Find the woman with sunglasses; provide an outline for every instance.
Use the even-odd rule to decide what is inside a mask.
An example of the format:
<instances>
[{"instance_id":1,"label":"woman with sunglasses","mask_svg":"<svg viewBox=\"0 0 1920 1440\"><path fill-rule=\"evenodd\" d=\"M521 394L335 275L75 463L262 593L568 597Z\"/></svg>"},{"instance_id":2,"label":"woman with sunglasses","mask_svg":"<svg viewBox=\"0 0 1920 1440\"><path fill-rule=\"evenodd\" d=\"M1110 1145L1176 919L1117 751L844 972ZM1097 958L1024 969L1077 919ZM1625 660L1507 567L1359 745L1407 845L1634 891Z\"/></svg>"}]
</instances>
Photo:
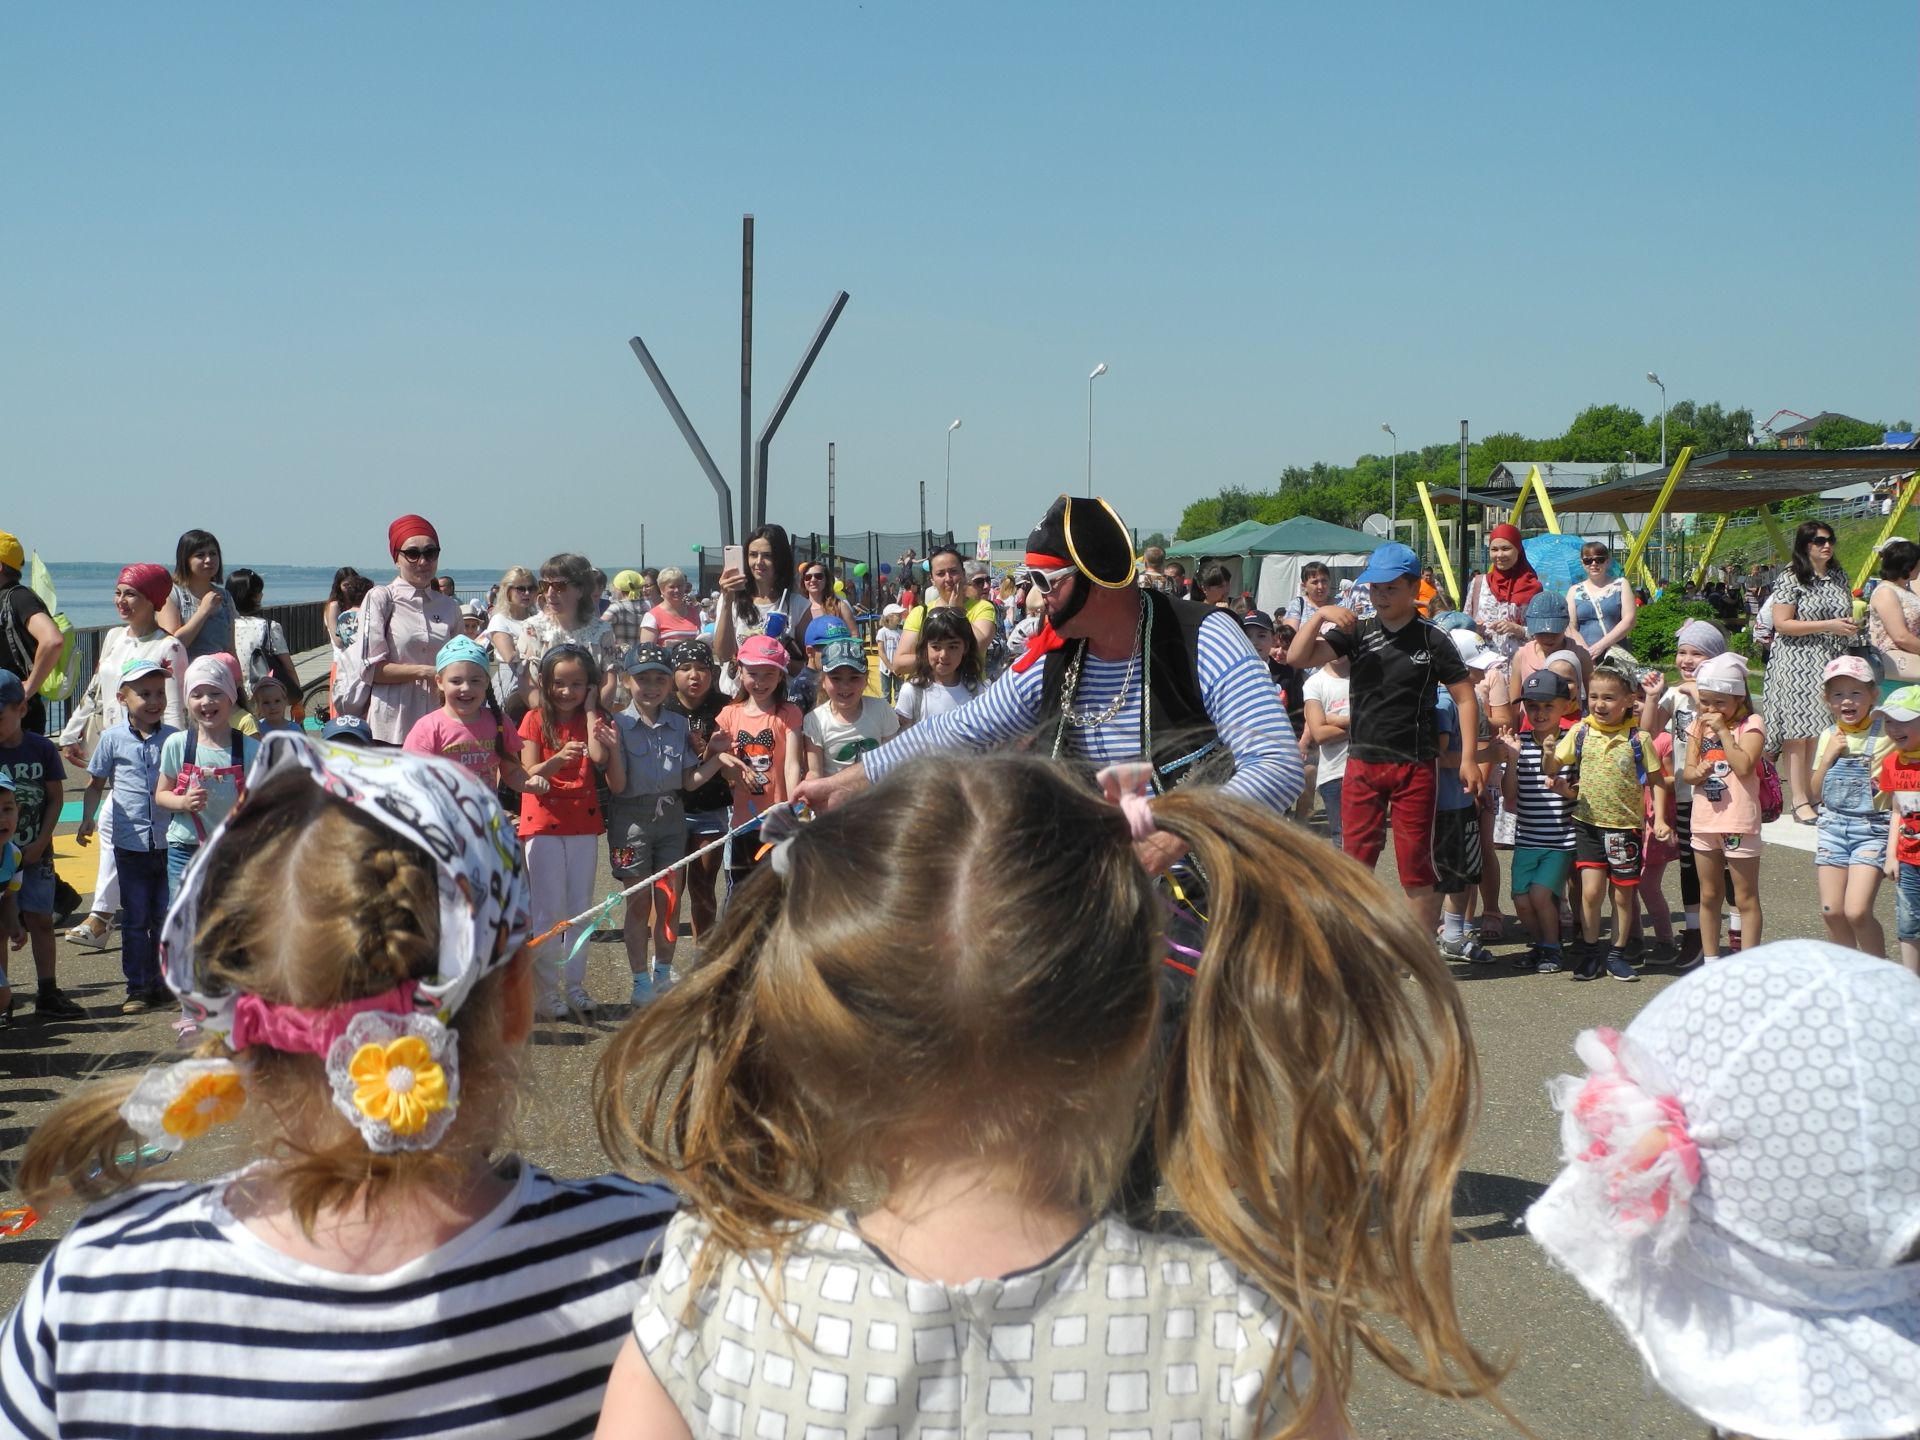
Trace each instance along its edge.
<instances>
[{"instance_id":1,"label":"woman with sunglasses","mask_svg":"<svg viewBox=\"0 0 1920 1440\"><path fill-rule=\"evenodd\" d=\"M1804 522L1795 533L1790 570L1781 576L1771 598L1775 636L1765 672L1763 698L1766 732L1770 742L1778 741L1795 821L1812 826L1818 822L1816 794L1811 785L1811 749L1831 720L1823 695L1824 667L1854 642L1858 628L1853 619L1853 600L1846 574L1836 561L1833 529L1821 520Z\"/></svg>"},{"instance_id":2,"label":"woman with sunglasses","mask_svg":"<svg viewBox=\"0 0 1920 1440\"><path fill-rule=\"evenodd\" d=\"M814 559L800 567L801 592L808 604L808 614L799 627L803 633L810 622L817 618L839 619L846 624L850 633L859 634L857 620L852 606L834 592L832 571L825 561Z\"/></svg>"},{"instance_id":3,"label":"woman with sunglasses","mask_svg":"<svg viewBox=\"0 0 1920 1440\"><path fill-rule=\"evenodd\" d=\"M538 611L526 622L523 652L530 667L539 664L549 652L563 645L572 645L591 655L599 678L598 699L601 708L611 714L625 707L620 664L624 652L609 622L597 614L599 595L591 563L581 555L565 552L550 557L541 567L538 588Z\"/></svg>"},{"instance_id":4,"label":"woman with sunglasses","mask_svg":"<svg viewBox=\"0 0 1920 1440\"><path fill-rule=\"evenodd\" d=\"M516 565L508 568L496 588L484 636L496 661L493 682L496 699L515 724L525 711L530 680L526 626L536 613L537 580L528 568Z\"/></svg>"},{"instance_id":5,"label":"woman with sunglasses","mask_svg":"<svg viewBox=\"0 0 1920 1440\"><path fill-rule=\"evenodd\" d=\"M393 580L371 589L361 607L366 673L371 688L365 718L375 742L399 747L414 724L440 706L435 679L435 660L441 646L461 631L458 603L433 587L441 551L435 528L421 516L409 514L396 519L388 528L389 548L398 572Z\"/></svg>"},{"instance_id":6,"label":"woman with sunglasses","mask_svg":"<svg viewBox=\"0 0 1920 1440\"><path fill-rule=\"evenodd\" d=\"M1568 590L1567 602L1570 625L1598 665L1613 647L1622 643L1633 628L1638 606L1637 596L1624 577L1610 578L1611 552L1607 543L1592 539L1583 544L1580 551L1584 577Z\"/></svg>"}]
</instances>

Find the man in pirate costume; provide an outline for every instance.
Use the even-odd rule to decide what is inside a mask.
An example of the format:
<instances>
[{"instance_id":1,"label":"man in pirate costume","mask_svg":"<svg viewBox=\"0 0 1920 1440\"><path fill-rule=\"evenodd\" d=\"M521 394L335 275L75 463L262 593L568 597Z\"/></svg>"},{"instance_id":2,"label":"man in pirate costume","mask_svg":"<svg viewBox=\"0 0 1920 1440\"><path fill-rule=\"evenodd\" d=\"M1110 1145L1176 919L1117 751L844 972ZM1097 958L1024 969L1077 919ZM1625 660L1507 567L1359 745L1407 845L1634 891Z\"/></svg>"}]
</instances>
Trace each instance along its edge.
<instances>
[{"instance_id":1,"label":"man in pirate costume","mask_svg":"<svg viewBox=\"0 0 1920 1440\"><path fill-rule=\"evenodd\" d=\"M1305 780L1298 746L1268 673L1233 614L1138 586L1130 532L1105 500L1060 497L1029 536L1025 563L1033 584L1046 596L1045 624L1007 674L962 708L912 728L865 756L864 763L801 787L800 798L824 809L917 755L939 750L986 750L1032 740L1035 750L1096 768L1129 761L1149 761L1156 793L1193 778L1213 782L1285 814L1300 795ZM1143 864L1162 874L1185 853L1177 838L1160 833L1138 843Z\"/></svg>"}]
</instances>

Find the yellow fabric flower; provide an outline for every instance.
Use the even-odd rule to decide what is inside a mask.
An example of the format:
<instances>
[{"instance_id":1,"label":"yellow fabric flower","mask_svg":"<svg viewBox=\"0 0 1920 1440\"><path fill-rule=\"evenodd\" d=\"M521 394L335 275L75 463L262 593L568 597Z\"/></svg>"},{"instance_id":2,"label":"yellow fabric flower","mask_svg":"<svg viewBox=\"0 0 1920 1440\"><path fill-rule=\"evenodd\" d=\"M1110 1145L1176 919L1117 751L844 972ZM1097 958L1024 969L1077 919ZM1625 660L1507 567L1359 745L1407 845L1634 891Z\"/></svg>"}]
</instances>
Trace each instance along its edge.
<instances>
[{"instance_id":1,"label":"yellow fabric flower","mask_svg":"<svg viewBox=\"0 0 1920 1440\"><path fill-rule=\"evenodd\" d=\"M165 1133L183 1140L198 1139L214 1126L228 1123L238 1115L246 1102L245 1084L238 1074L228 1072L199 1075L187 1082L163 1112L161 1123Z\"/></svg>"},{"instance_id":2,"label":"yellow fabric flower","mask_svg":"<svg viewBox=\"0 0 1920 1440\"><path fill-rule=\"evenodd\" d=\"M385 1122L396 1135L414 1135L424 1129L433 1114L448 1108L447 1078L424 1040L409 1034L385 1044L371 1043L361 1045L354 1055L348 1071L355 1084L354 1105L371 1120Z\"/></svg>"}]
</instances>

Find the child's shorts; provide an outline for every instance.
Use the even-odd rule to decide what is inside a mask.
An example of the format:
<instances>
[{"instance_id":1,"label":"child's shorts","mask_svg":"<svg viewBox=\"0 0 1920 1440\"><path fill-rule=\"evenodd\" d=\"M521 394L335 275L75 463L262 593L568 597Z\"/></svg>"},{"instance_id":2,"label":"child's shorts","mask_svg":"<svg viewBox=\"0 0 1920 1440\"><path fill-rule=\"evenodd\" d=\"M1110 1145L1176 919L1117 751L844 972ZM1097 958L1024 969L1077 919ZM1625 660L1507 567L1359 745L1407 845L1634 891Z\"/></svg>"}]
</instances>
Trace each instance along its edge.
<instances>
[{"instance_id":1,"label":"child's shorts","mask_svg":"<svg viewBox=\"0 0 1920 1440\"><path fill-rule=\"evenodd\" d=\"M18 912L23 915L52 915L55 902L56 874L54 862L50 852L40 860L21 869L21 886L16 895Z\"/></svg>"},{"instance_id":2,"label":"child's shorts","mask_svg":"<svg viewBox=\"0 0 1920 1440\"><path fill-rule=\"evenodd\" d=\"M608 806L608 839L610 868L615 876L628 882L652 874L682 858L687 853L687 828L683 806L678 795L661 795L627 799L613 797Z\"/></svg>"},{"instance_id":3,"label":"child's shorts","mask_svg":"<svg viewBox=\"0 0 1920 1440\"><path fill-rule=\"evenodd\" d=\"M1575 865L1577 869L1605 869L1613 885L1624 887L1638 885L1641 872L1642 836L1641 830L1606 828L1575 820Z\"/></svg>"},{"instance_id":4,"label":"child's shorts","mask_svg":"<svg viewBox=\"0 0 1920 1440\"><path fill-rule=\"evenodd\" d=\"M1574 852L1570 849L1525 846L1516 846L1512 853L1510 892L1516 898L1523 895L1532 887L1538 887L1555 894L1563 893L1574 862Z\"/></svg>"},{"instance_id":5,"label":"child's shorts","mask_svg":"<svg viewBox=\"0 0 1920 1440\"><path fill-rule=\"evenodd\" d=\"M1920 866L1903 863L1899 864L1896 885L1896 922L1897 938L1903 942L1920 942Z\"/></svg>"},{"instance_id":6,"label":"child's shorts","mask_svg":"<svg viewBox=\"0 0 1920 1440\"><path fill-rule=\"evenodd\" d=\"M1868 866L1878 870L1884 863L1890 828L1889 816L1883 813L1870 817L1838 814L1822 809L1816 835L1816 867L1835 867Z\"/></svg>"},{"instance_id":7,"label":"child's shorts","mask_svg":"<svg viewBox=\"0 0 1920 1440\"><path fill-rule=\"evenodd\" d=\"M1436 811L1433 824L1432 851L1437 889L1443 894L1456 894L1478 887L1483 867L1480 814L1478 805L1468 805L1460 808Z\"/></svg>"},{"instance_id":8,"label":"child's shorts","mask_svg":"<svg viewBox=\"0 0 1920 1440\"><path fill-rule=\"evenodd\" d=\"M1729 860L1736 859L1757 858L1762 848L1762 838L1759 832L1727 834L1695 830L1691 834L1691 848L1697 852L1722 854Z\"/></svg>"}]
</instances>

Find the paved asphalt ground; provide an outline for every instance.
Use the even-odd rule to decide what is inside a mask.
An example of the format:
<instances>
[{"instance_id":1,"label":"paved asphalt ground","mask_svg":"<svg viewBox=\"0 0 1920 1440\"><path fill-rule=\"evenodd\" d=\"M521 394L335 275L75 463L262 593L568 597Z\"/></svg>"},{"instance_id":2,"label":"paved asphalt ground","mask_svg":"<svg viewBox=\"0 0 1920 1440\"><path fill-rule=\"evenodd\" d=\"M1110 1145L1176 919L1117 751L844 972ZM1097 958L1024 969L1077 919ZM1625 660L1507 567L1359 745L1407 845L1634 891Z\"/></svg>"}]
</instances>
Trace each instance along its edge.
<instances>
[{"instance_id":1,"label":"paved asphalt ground","mask_svg":"<svg viewBox=\"0 0 1920 1440\"><path fill-rule=\"evenodd\" d=\"M1698 1440L1705 1430L1644 1384L1636 1357L1608 1320L1527 1239L1516 1220L1557 1171L1557 1124L1543 1092L1546 1080L1574 1066L1570 1042L1584 1026L1623 1026L1672 978L1652 971L1638 984L1539 976L1500 965L1458 969L1484 1068L1485 1093L1477 1140L1457 1192L1456 1278L1469 1331L1486 1349L1514 1360L1508 1400L1539 1436L1554 1440L1604 1436L1627 1440ZM9 967L22 1002L13 1028L0 1032L0 1166L15 1163L34 1124L91 1075L141 1065L172 1048L173 1036L163 1015L123 1018L117 939L102 953L59 943L60 980L90 1012L85 1020L42 1022L31 1013L32 971L22 954ZM524 1153L558 1173L574 1175L604 1170L588 1108L592 1066L603 1041L618 1025L622 1010L610 1006L607 1017L590 1027L566 1022L538 1027L521 1138ZM1427 1400L1371 1367L1364 1374L1353 1406L1361 1435L1478 1438L1512 1433L1490 1409ZM1771 826L1761 872L1769 938L1821 935L1810 853L1811 830ZM11 1307L71 1216L54 1212L20 1238L0 1241L0 1299ZM591 945L590 988L602 998L626 996L626 965L616 936L607 930ZM93 855L57 840L60 865L83 893L91 890ZM190 1153L161 1172L169 1177L219 1173L222 1156ZM1880 912L1892 934L1892 890L1883 887ZM596 895L612 889L603 861Z\"/></svg>"}]
</instances>

